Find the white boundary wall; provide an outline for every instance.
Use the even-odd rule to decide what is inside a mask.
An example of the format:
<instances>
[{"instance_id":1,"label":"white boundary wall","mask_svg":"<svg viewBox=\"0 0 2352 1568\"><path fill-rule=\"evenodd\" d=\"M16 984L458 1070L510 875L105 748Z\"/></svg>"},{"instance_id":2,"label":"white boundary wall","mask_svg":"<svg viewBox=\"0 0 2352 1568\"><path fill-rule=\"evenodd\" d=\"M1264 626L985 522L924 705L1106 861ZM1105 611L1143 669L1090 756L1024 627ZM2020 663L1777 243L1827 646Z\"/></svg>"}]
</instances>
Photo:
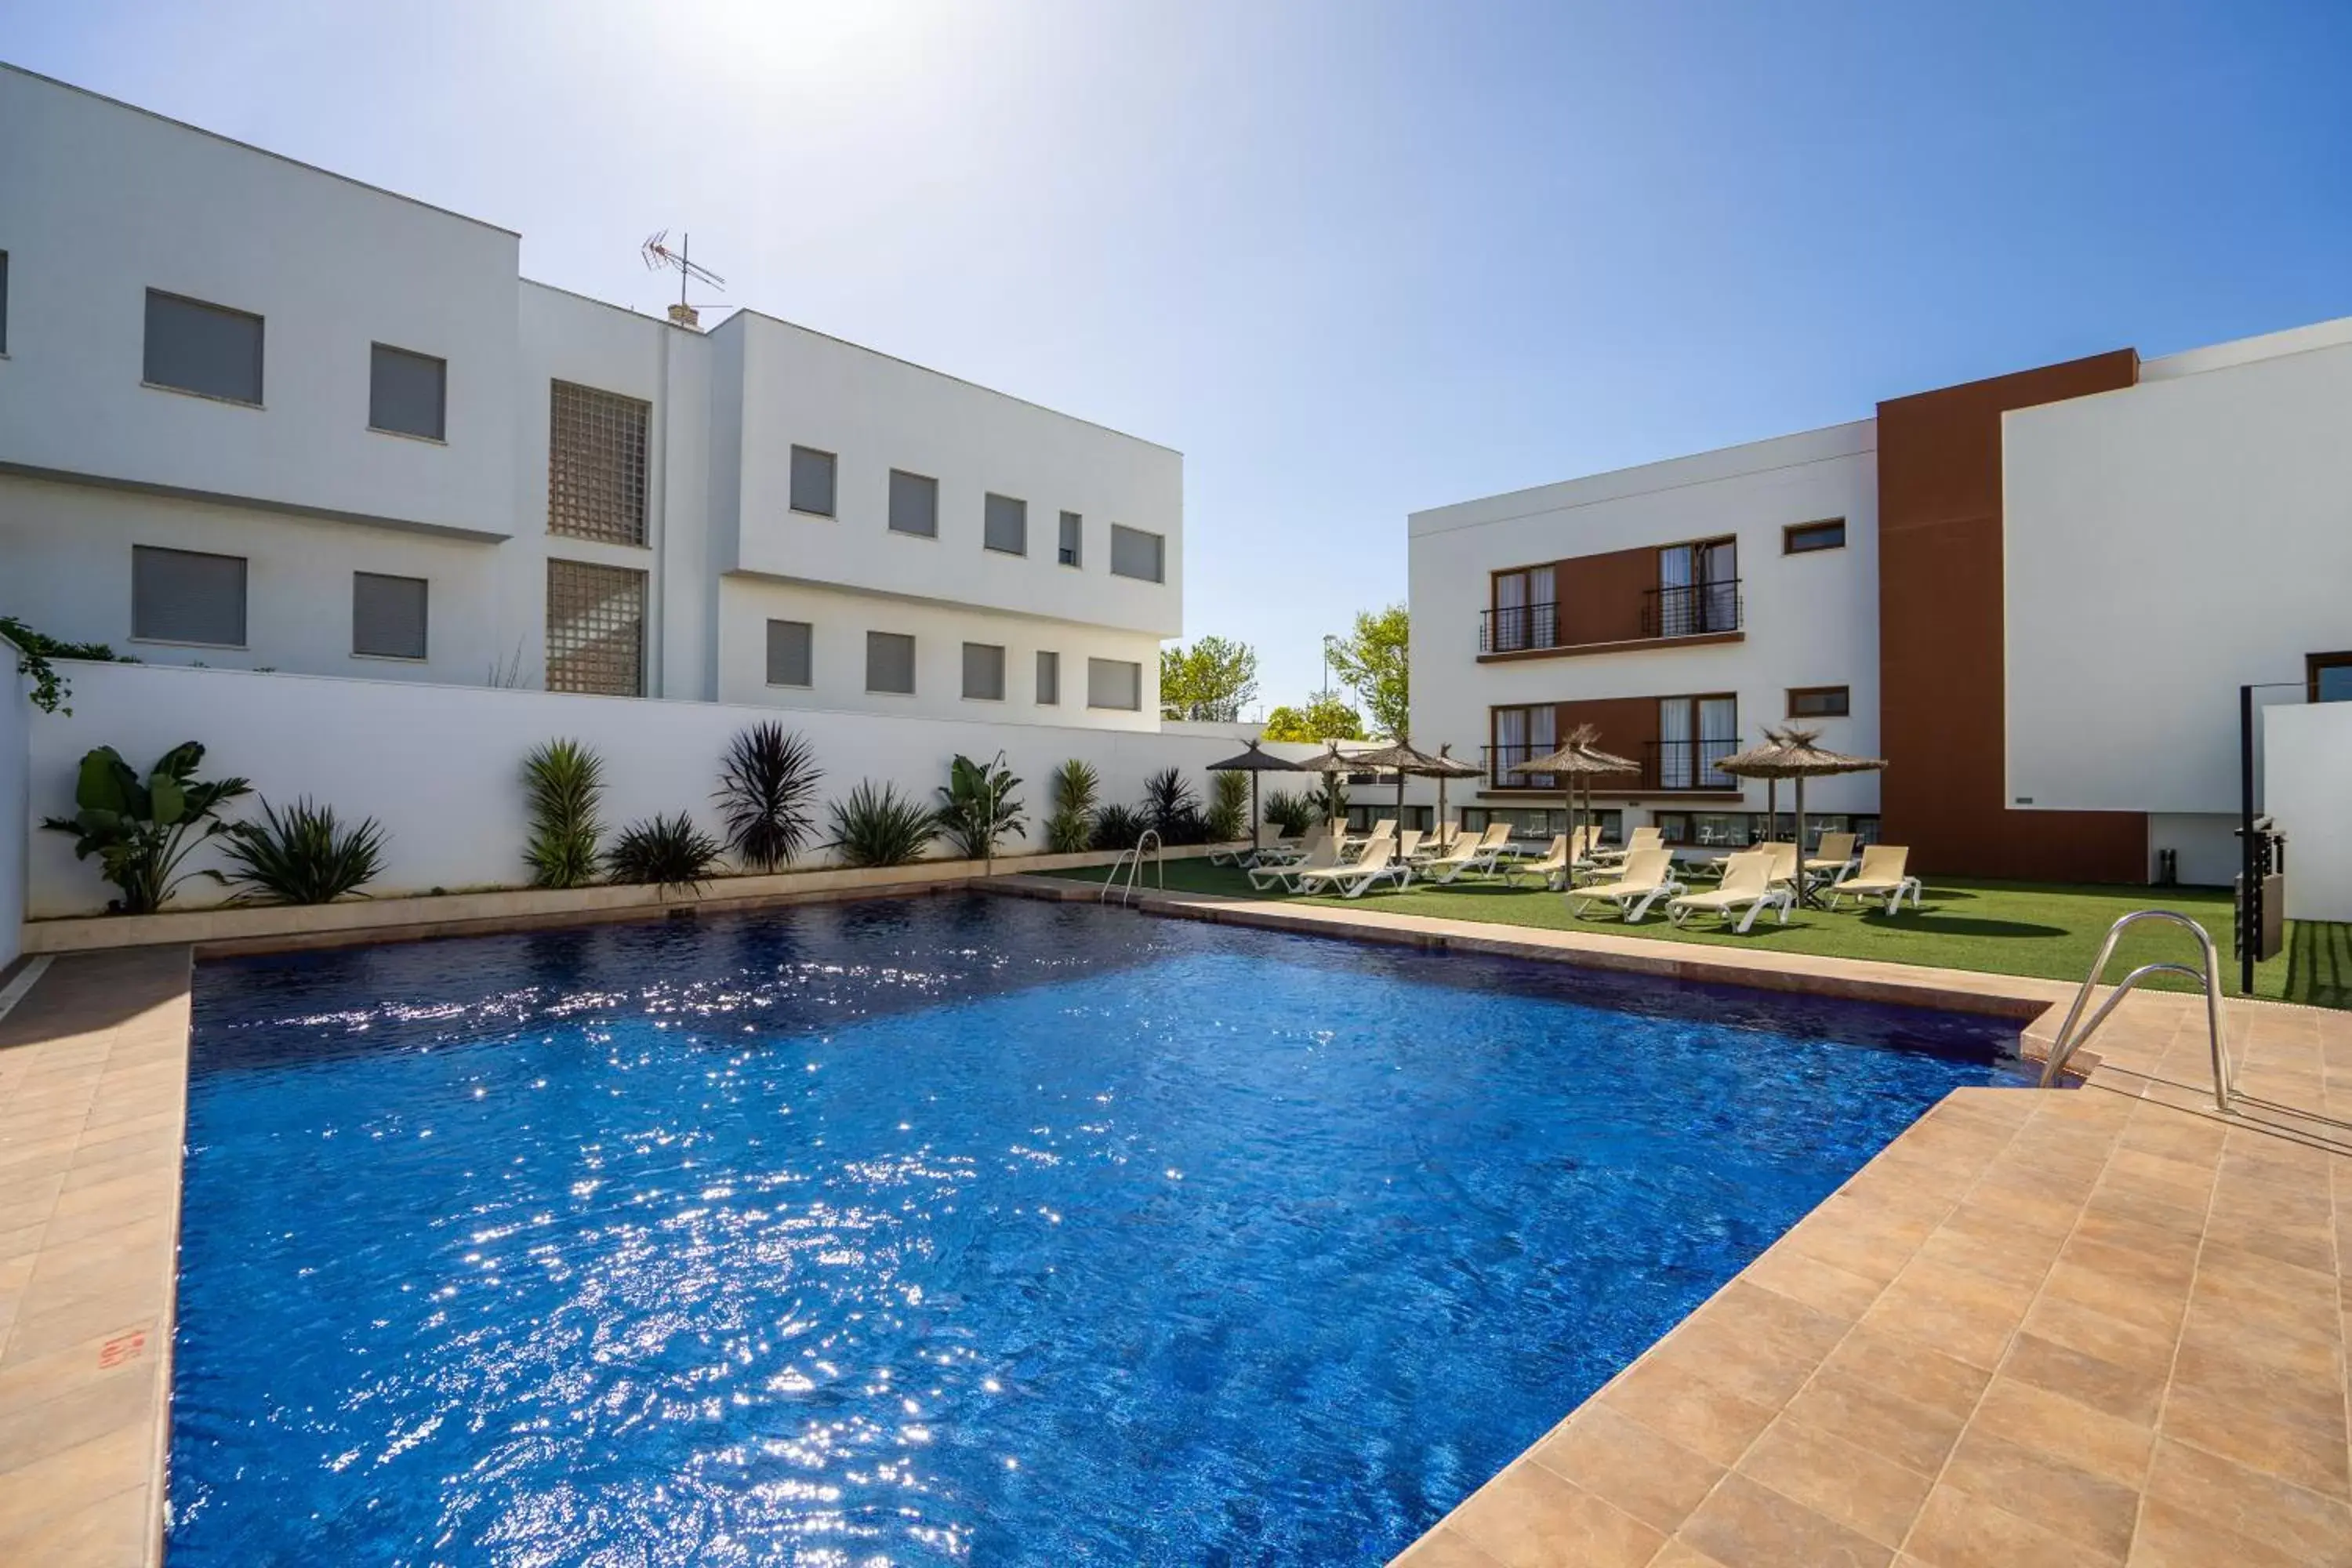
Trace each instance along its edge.
<instances>
[{"instance_id":1,"label":"white boundary wall","mask_svg":"<svg viewBox=\"0 0 2352 1568\"><path fill-rule=\"evenodd\" d=\"M27 801L30 728L36 714L28 697L30 682L16 670L19 651L14 643L0 637L0 970L5 970L19 954L26 899L26 837L32 830Z\"/></svg>"},{"instance_id":2,"label":"white boundary wall","mask_svg":"<svg viewBox=\"0 0 2352 1568\"><path fill-rule=\"evenodd\" d=\"M201 776L243 775L276 805L308 794L352 821L373 816L388 830L386 875L370 890L382 894L522 885L527 874L520 855L527 829L520 768L526 752L544 740L571 736L592 747L607 764L604 815L609 830L650 815L685 810L714 835L719 827L711 799L725 747L751 723L774 719L812 742L830 800L868 777L932 805L956 752L991 759L1001 748L1022 786L1033 847L1042 847L1051 772L1067 758L1083 758L1100 771L1104 803L1135 803L1148 774L1175 765L1206 800L1206 765L1240 749L1234 739L827 711L781 712L766 708L170 667L74 663L61 667L73 685L72 717L39 715L30 726L29 795L5 819L22 823L68 811L77 765L87 750L110 743L140 770L184 740L207 747ZM34 919L99 912L111 892L89 863L76 862L67 835L32 831L27 914ZM219 902L224 890L202 879L184 888L172 908ZM1318 748L1285 744L1269 749L1297 759ZM1295 792L1319 782L1304 773L1286 782ZM6 722L22 728L27 706L18 701Z\"/></svg>"},{"instance_id":3,"label":"white boundary wall","mask_svg":"<svg viewBox=\"0 0 2352 1568\"><path fill-rule=\"evenodd\" d=\"M2268 708L2263 714L2263 805L2286 836L2287 917L2294 920L2352 921L2352 701Z\"/></svg>"}]
</instances>

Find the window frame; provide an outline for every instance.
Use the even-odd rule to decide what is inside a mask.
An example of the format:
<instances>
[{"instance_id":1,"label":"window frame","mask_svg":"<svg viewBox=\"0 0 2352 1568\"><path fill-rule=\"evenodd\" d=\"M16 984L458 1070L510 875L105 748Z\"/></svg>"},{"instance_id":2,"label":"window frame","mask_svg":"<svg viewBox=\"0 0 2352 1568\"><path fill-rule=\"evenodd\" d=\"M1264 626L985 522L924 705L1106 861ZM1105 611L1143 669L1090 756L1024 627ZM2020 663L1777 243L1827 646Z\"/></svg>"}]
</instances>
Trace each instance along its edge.
<instances>
[{"instance_id":1,"label":"window frame","mask_svg":"<svg viewBox=\"0 0 2352 1568\"><path fill-rule=\"evenodd\" d=\"M639 700L648 696L653 603L649 571L619 563L550 555L544 561L545 596L542 605L542 683L550 692ZM552 642L557 578L569 571L585 574L592 580L601 574L609 582L624 576L633 580L635 616L635 656L631 691L612 690L575 685L554 686L559 660Z\"/></svg>"},{"instance_id":2,"label":"window frame","mask_svg":"<svg viewBox=\"0 0 2352 1568\"><path fill-rule=\"evenodd\" d=\"M1057 563L1064 568L1084 570L1084 521L1082 513L1063 509L1059 513L1056 550Z\"/></svg>"},{"instance_id":3,"label":"window frame","mask_svg":"<svg viewBox=\"0 0 2352 1568\"><path fill-rule=\"evenodd\" d=\"M1027 557L1027 503L1025 500L993 491L987 491L983 493L982 543L984 552L1005 554L1024 558ZM1018 509L1020 544L1019 549L1009 549L992 542L990 536L992 528L991 503L1002 501Z\"/></svg>"},{"instance_id":4,"label":"window frame","mask_svg":"<svg viewBox=\"0 0 2352 1568\"><path fill-rule=\"evenodd\" d=\"M793 514L838 520L838 453L797 443L790 443L787 462L787 509ZM821 458L824 462L827 507L822 510L801 504L801 460L803 457Z\"/></svg>"},{"instance_id":5,"label":"window frame","mask_svg":"<svg viewBox=\"0 0 2352 1568\"><path fill-rule=\"evenodd\" d=\"M1007 700L1008 679L1007 645L963 641L961 645L961 699L967 701L986 701L1002 703ZM974 691L972 679L973 672L972 658L975 652L993 654L994 691Z\"/></svg>"},{"instance_id":6,"label":"window frame","mask_svg":"<svg viewBox=\"0 0 2352 1568\"><path fill-rule=\"evenodd\" d=\"M370 345L370 405L367 427L370 432L446 446L447 442L447 362L446 358L373 340ZM378 424L375 402L374 368L378 353L394 355L405 359L430 363L438 369L439 376L436 432L430 435Z\"/></svg>"},{"instance_id":7,"label":"window frame","mask_svg":"<svg viewBox=\"0 0 2352 1568\"><path fill-rule=\"evenodd\" d=\"M814 623L782 617L765 617L763 669L764 684L772 689L814 690ZM802 634L802 655L806 679L799 681L776 679L775 640L778 627L798 627Z\"/></svg>"},{"instance_id":8,"label":"window frame","mask_svg":"<svg viewBox=\"0 0 2352 1568\"><path fill-rule=\"evenodd\" d=\"M354 570L352 574L352 616L351 657L354 658L415 664L428 663L430 657L431 594L429 578L409 574ZM419 637L420 651L415 654L393 653L363 649L359 647L360 632L359 597L361 580L370 578L387 583L415 584L422 590Z\"/></svg>"},{"instance_id":9,"label":"window frame","mask_svg":"<svg viewBox=\"0 0 2352 1568\"><path fill-rule=\"evenodd\" d=\"M1034 699L1035 705L1042 707L1060 707L1060 658L1058 650L1040 649L1035 652ZM1047 679L1049 669L1052 677Z\"/></svg>"},{"instance_id":10,"label":"window frame","mask_svg":"<svg viewBox=\"0 0 2352 1568\"><path fill-rule=\"evenodd\" d=\"M652 405L649 401L585 383L549 378L549 436L545 532L550 538L574 539L626 549L650 549L652 440ZM623 521L634 521L634 536L582 526L558 527L558 473L566 402L572 404L572 422L583 436L591 433L600 414L632 425L635 429L623 432L635 442L633 477L630 453L620 452L621 479L635 479L635 497L625 494L625 486L614 487ZM573 505L564 520L587 516L593 509L586 503L604 499L589 494L593 487L575 479L569 499Z\"/></svg>"},{"instance_id":11,"label":"window frame","mask_svg":"<svg viewBox=\"0 0 2352 1568\"><path fill-rule=\"evenodd\" d=\"M243 650L250 649L250 557L221 552L194 551L177 546L134 544L131 589L131 642L152 646ZM139 562L142 556L199 557L236 562L239 567L238 621L240 641L229 642L142 634L139 628Z\"/></svg>"},{"instance_id":12,"label":"window frame","mask_svg":"<svg viewBox=\"0 0 2352 1568\"><path fill-rule=\"evenodd\" d=\"M1087 708L1091 710L1120 712L1143 710L1142 662L1106 658L1089 655L1087 661ZM1131 703L1105 703L1097 701L1094 672L1097 666L1113 666L1135 670L1135 701Z\"/></svg>"},{"instance_id":13,"label":"window frame","mask_svg":"<svg viewBox=\"0 0 2352 1568\"><path fill-rule=\"evenodd\" d=\"M1785 717L1791 719L1820 719L1851 717L1851 685L1841 684L1794 688L1787 689ZM1829 697L1834 693L1838 704L1834 710L1805 710L1800 707L1800 699Z\"/></svg>"},{"instance_id":14,"label":"window frame","mask_svg":"<svg viewBox=\"0 0 2352 1568\"><path fill-rule=\"evenodd\" d=\"M145 290L142 310L142 387L240 407L266 410L266 318L259 313L150 286ZM256 395L250 399L153 379L152 352L153 302L159 299L220 316L242 318L254 323L253 377Z\"/></svg>"},{"instance_id":15,"label":"window frame","mask_svg":"<svg viewBox=\"0 0 2352 1568\"><path fill-rule=\"evenodd\" d=\"M1110 523L1108 574L1128 580L1165 585L1167 570L1166 535L1114 521ZM1122 533L1153 541L1157 575L1147 577L1121 571L1118 565L1118 539Z\"/></svg>"},{"instance_id":16,"label":"window frame","mask_svg":"<svg viewBox=\"0 0 2352 1568\"><path fill-rule=\"evenodd\" d=\"M1783 525L1783 556L1790 556L1822 552L1847 548L1848 519L1841 517L1814 520ZM1834 543L1799 543L1800 540L1810 534L1819 533L1833 527L1838 532Z\"/></svg>"},{"instance_id":17,"label":"window frame","mask_svg":"<svg viewBox=\"0 0 2352 1568\"><path fill-rule=\"evenodd\" d=\"M2322 670L2352 668L2352 649L2333 652L2306 654L2306 701L2315 704L2323 700L2320 695ZM2342 698L2328 700L2347 700Z\"/></svg>"},{"instance_id":18,"label":"window frame","mask_svg":"<svg viewBox=\"0 0 2352 1568\"><path fill-rule=\"evenodd\" d=\"M919 647L915 635L868 628L866 633L865 690L870 695L916 696L919 688ZM908 652L907 665L908 683L904 689L878 687L874 684L876 638L887 638L906 643Z\"/></svg>"},{"instance_id":19,"label":"window frame","mask_svg":"<svg viewBox=\"0 0 2352 1568\"><path fill-rule=\"evenodd\" d=\"M888 470L887 491L886 498L886 532L901 537L923 539L937 542L940 536L940 481L936 477L895 468ZM929 487L929 528L923 531L898 527L898 483L903 479Z\"/></svg>"}]
</instances>

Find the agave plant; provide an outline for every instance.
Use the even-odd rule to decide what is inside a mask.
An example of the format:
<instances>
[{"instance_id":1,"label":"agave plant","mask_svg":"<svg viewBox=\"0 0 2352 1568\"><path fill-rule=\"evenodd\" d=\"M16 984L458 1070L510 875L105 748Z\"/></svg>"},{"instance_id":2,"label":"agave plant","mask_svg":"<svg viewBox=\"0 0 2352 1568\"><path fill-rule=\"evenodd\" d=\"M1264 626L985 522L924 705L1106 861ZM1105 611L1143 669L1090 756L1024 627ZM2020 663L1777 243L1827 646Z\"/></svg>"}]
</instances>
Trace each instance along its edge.
<instances>
[{"instance_id":1,"label":"agave plant","mask_svg":"<svg viewBox=\"0 0 2352 1568\"><path fill-rule=\"evenodd\" d=\"M1090 844L1095 850L1114 850L1133 847L1151 825L1145 814L1131 806L1115 804L1101 807L1095 815Z\"/></svg>"},{"instance_id":2,"label":"agave plant","mask_svg":"<svg viewBox=\"0 0 2352 1568\"><path fill-rule=\"evenodd\" d=\"M718 871L723 848L718 839L698 828L684 811L672 817L658 815L624 828L606 858L613 882L690 890L706 883Z\"/></svg>"},{"instance_id":3,"label":"agave plant","mask_svg":"<svg viewBox=\"0 0 2352 1568\"><path fill-rule=\"evenodd\" d=\"M281 815L265 797L261 802L262 820L242 822L230 826L223 852L233 868L226 880L237 889L236 901L321 905L355 891L382 874L386 833L372 816L346 828L331 808L301 796Z\"/></svg>"},{"instance_id":4,"label":"agave plant","mask_svg":"<svg viewBox=\"0 0 2352 1568\"><path fill-rule=\"evenodd\" d=\"M1194 845L1209 841L1208 826L1201 813L1196 795L1177 768L1170 767L1150 776L1146 781L1143 811L1148 826L1159 832L1163 846Z\"/></svg>"},{"instance_id":5,"label":"agave plant","mask_svg":"<svg viewBox=\"0 0 2352 1568\"><path fill-rule=\"evenodd\" d=\"M1061 765L1053 775L1054 809L1045 826L1048 851L1062 854L1079 852L1088 847L1099 791L1099 774L1097 769L1081 759L1070 759Z\"/></svg>"},{"instance_id":6,"label":"agave plant","mask_svg":"<svg viewBox=\"0 0 2352 1568\"><path fill-rule=\"evenodd\" d=\"M74 816L45 818L43 828L76 836L75 858L99 857L101 875L121 891L108 907L113 912L147 913L161 908L184 881L196 875L222 883L227 879L217 870L183 871L183 862L200 844L231 832L231 825L214 816L220 805L250 792L244 777L201 783L193 776L205 753L203 745L188 741L168 751L142 779L112 747L99 747L83 756L77 777Z\"/></svg>"},{"instance_id":7,"label":"agave plant","mask_svg":"<svg viewBox=\"0 0 2352 1568\"><path fill-rule=\"evenodd\" d=\"M1204 818L1209 840L1215 842L1229 842L1245 837L1249 826L1248 814L1251 775L1238 772L1222 772L1213 776L1211 802Z\"/></svg>"},{"instance_id":8,"label":"agave plant","mask_svg":"<svg viewBox=\"0 0 2352 1568\"><path fill-rule=\"evenodd\" d=\"M939 830L935 814L914 800L899 795L893 784L862 781L845 800L830 803L832 845L847 866L883 867L902 865L919 859Z\"/></svg>"},{"instance_id":9,"label":"agave plant","mask_svg":"<svg viewBox=\"0 0 2352 1568\"><path fill-rule=\"evenodd\" d=\"M604 786L602 759L574 740L565 739L543 743L527 757L523 771L532 830L523 852L535 886L567 889L586 886L596 879L602 861L599 846L604 828L597 811Z\"/></svg>"},{"instance_id":10,"label":"agave plant","mask_svg":"<svg viewBox=\"0 0 2352 1568\"><path fill-rule=\"evenodd\" d=\"M1023 836L1026 827L1023 804L1013 793L1022 782L1009 772L1001 751L991 763L982 763L958 753L950 763L950 783L940 790L941 804L936 815L940 829L966 858L990 858L1003 837Z\"/></svg>"},{"instance_id":11,"label":"agave plant","mask_svg":"<svg viewBox=\"0 0 2352 1568\"><path fill-rule=\"evenodd\" d=\"M822 773L816 766L812 744L773 721L763 721L736 736L726 755L717 798L732 851L747 869L765 873L781 869L812 841L814 832L814 815Z\"/></svg>"},{"instance_id":12,"label":"agave plant","mask_svg":"<svg viewBox=\"0 0 2352 1568\"><path fill-rule=\"evenodd\" d=\"M1278 826L1286 835L1295 836L1305 833L1317 820L1317 810L1310 796L1276 790L1266 795L1262 804L1263 815L1265 820Z\"/></svg>"}]
</instances>

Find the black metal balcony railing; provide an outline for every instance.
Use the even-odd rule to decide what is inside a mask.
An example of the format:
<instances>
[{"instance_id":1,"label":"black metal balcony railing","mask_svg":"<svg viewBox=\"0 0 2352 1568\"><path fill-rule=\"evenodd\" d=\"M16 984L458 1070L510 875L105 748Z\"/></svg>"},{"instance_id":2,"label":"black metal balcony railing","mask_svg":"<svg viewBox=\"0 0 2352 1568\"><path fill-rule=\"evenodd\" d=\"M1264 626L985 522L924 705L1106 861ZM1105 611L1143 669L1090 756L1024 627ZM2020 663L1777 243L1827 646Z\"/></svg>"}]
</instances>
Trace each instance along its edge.
<instances>
[{"instance_id":1,"label":"black metal balcony railing","mask_svg":"<svg viewBox=\"0 0 2352 1568\"><path fill-rule=\"evenodd\" d=\"M1481 613L1479 647L1480 653L1508 652L1558 647L1559 624L1556 603L1546 602L1528 605L1497 607Z\"/></svg>"},{"instance_id":2,"label":"black metal balcony railing","mask_svg":"<svg viewBox=\"0 0 2352 1568\"><path fill-rule=\"evenodd\" d=\"M1739 630L1743 617L1739 578L1647 590L1643 615L1643 636L1654 637L1678 637Z\"/></svg>"},{"instance_id":3,"label":"black metal balcony railing","mask_svg":"<svg viewBox=\"0 0 2352 1568\"><path fill-rule=\"evenodd\" d=\"M1714 740L1646 742L1639 759L1640 772L1592 775L1590 782L1597 790L1617 793L1727 792L1738 789L1739 781L1717 770L1715 764L1740 749L1737 738ZM1555 743L1491 745L1482 749L1487 788L1556 792L1567 787L1563 775L1517 772L1517 765L1558 749Z\"/></svg>"}]
</instances>

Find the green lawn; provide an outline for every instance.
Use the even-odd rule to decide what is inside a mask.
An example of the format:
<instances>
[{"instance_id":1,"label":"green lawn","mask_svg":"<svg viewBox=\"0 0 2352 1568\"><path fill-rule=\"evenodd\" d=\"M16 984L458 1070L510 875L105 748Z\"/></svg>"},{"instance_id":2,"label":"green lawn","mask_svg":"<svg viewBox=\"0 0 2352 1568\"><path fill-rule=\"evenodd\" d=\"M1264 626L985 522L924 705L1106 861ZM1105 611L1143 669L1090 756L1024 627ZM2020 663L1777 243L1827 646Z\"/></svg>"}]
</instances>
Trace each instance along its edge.
<instances>
[{"instance_id":1,"label":"green lawn","mask_svg":"<svg viewBox=\"0 0 2352 1568\"><path fill-rule=\"evenodd\" d=\"M1899 913L1799 910L1784 928L1765 916L1746 937L1720 929L1711 920L1677 931L1655 910L1636 926L1602 915L1581 922L1570 917L1564 900L1522 879L1517 889L1506 888L1498 879L1370 892L1354 906L1429 916L1722 945L1749 945L1807 953L2026 975L2079 983L2113 920L2134 910L2162 906L2189 915L2211 932L2223 958L2226 990L2235 994L2237 969L2231 953L2232 910L2225 889L2011 883L1953 879L1930 881L1923 908ZM2257 994L2323 1006L2352 1008L2352 926L2297 922L2291 925L2287 952L2257 968ZM2193 959L2193 943L2175 929L2141 927L2126 934L2107 973L2110 980L2151 959ZM1284 897L1254 893L1243 873L1198 860L1168 861L1165 879L1169 889L1252 897ZM1099 881L1100 869L1063 872L1065 876ZM1349 902L1331 896L1306 901L1344 907ZM2187 982L2160 977L2156 984L2192 990Z\"/></svg>"}]
</instances>

